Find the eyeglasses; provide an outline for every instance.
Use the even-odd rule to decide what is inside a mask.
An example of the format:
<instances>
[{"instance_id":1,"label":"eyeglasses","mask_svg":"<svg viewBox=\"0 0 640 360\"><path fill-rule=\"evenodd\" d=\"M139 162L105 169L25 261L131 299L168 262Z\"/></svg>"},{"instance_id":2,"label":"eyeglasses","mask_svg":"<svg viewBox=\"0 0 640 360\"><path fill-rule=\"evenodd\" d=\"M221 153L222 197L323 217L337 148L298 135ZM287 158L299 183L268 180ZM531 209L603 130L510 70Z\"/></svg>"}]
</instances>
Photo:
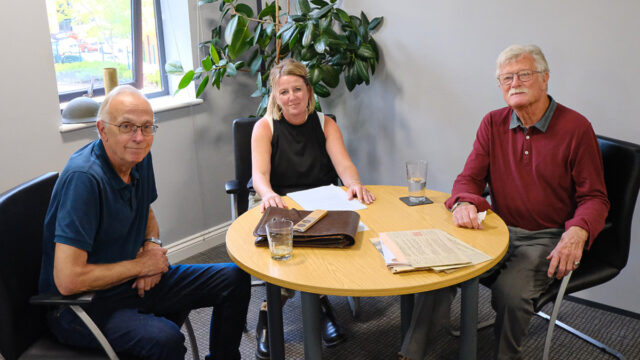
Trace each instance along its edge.
<instances>
[{"instance_id":1,"label":"eyeglasses","mask_svg":"<svg viewBox=\"0 0 640 360\"><path fill-rule=\"evenodd\" d=\"M155 134L159 125L151 124L136 125L129 123L123 123L118 125L107 122L103 120L103 123L113 126L118 127L121 134L128 135L134 135L138 128L144 136L151 136Z\"/></svg>"},{"instance_id":2,"label":"eyeglasses","mask_svg":"<svg viewBox=\"0 0 640 360\"><path fill-rule=\"evenodd\" d=\"M510 73L500 74L498 77L499 85L506 86L511 84L517 75L518 80L522 82L527 82L531 80L534 73L540 73L543 71L526 70L522 70L516 73Z\"/></svg>"}]
</instances>

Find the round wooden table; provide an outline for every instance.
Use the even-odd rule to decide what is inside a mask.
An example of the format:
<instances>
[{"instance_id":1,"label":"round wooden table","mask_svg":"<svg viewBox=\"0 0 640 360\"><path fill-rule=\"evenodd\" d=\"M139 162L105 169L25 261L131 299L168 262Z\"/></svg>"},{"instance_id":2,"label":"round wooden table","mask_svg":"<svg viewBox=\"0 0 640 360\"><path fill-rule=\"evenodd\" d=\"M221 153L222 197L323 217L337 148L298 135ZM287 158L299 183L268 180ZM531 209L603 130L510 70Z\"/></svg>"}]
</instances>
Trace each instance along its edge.
<instances>
[{"instance_id":1,"label":"round wooden table","mask_svg":"<svg viewBox=\"0 0 640 360\"><path fill-rule=\"evenodd\" d=\"M319 358L320 348L317 294L348 296L379 296L404 295L433 290L457 284L462 285L462 335L461 358L475 358L475 330L477 319L477 276L488 270L505 255L508 245L508 229L498 215L489 210L480 230L463 229L455 226L450 213L443 204L450 195L440 192L427 190L427 196L435 203L410 207L398 199L407 195L407 187L374 185L366 187L376 196L376 201L365 209L358 211L362 222L370 229L357 234L355 245L344 249L316 248L294 248L292 259L285 261L276 261L271 259L268 248L254 246L253 231L261 216L258 208L251 209L234 221L226 234L226 243L228 254L239 267L254 276L267 282L267 300L276 304L280 301L279 286L301 291L303 303L305 339L305 358ZM393 274L386 267L382 257L370 240L382 232L424 229L437 228L443 230L492 257L490 261L460 269L449 274L426 271ZM281 311L280 306L269 306L270 347L273 359L284 358ZM407 327L412 307L412 297L402 296L403 334ZM289 207L302 208L286 196L285 201Z\"/></svg>"}]
</instances>

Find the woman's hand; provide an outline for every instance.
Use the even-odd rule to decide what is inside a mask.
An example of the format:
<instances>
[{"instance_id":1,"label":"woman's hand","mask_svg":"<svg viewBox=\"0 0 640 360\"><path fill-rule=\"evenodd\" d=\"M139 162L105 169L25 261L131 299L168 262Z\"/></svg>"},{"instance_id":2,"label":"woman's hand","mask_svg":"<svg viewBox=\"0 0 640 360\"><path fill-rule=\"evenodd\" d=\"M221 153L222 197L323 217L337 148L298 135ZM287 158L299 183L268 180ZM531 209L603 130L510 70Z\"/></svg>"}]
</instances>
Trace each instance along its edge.
<instances>
[{"instance_id":1,"label":"woman's hand","mask_svg":"<svg viewBox=\"0 0 640 360\"><path fill-rule=\"evenodd\" d=\"M274 192L273 192L264 197L260 205L260 212L264 212L267 207L274 207L283 208L287 209L288 207L280 196Z\"/></svg>"},{"instance_id":2,"label":"woman's hand","mask_svg":"<svg viewBox=\"0 0 640 360\"><path fill-rule=\"evenodd\" d=\"M367 204L371 204L375 200L375 196L365 187L359 182L355 182L350 184L347 192L349 200L356 198L361 202Z\"/></svg>"}]
</instances>

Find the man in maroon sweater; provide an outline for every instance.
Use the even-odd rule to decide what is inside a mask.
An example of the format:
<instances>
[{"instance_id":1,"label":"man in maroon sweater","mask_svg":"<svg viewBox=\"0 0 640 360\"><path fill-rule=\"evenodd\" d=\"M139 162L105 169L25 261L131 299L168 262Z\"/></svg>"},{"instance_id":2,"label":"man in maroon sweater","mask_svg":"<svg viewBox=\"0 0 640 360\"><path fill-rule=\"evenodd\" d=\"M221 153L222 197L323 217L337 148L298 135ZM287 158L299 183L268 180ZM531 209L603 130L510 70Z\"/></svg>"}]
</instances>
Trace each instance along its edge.
<instances>
[{"instance_id":1,"label":"man in maroon sweater","mask_svg":"<svg viewBox=\"0 0 640 360\"><path fill-rule=\"evenodd\" d=\"M560 279L579 266L583 250L589 247L603 227L609 208L604 180L601 154L594 131L587 119L575 111L559 104L547 94L549 69L542 51L535 45L512 45L503 51L497 59L496 74L507 107L486 114L479 127L474 145L463 170L453 185L452 195L444 204L452 211L454 224L466 228L481 229L477 213L492 208L508 225L510 237L509 248L504 258L484 276L481 282L492 289L492 306L496 312L494 357L500 359L517 359L533 313L533 302L548 286L554 277ZM401 355L409 359L422 359L426 352L427 342L448 320L449 307L455 294L455 287L417 295L411 326L403 343ZM492 206L481 196L486 184L490 186Z\"/></svg>"}]
</instances>

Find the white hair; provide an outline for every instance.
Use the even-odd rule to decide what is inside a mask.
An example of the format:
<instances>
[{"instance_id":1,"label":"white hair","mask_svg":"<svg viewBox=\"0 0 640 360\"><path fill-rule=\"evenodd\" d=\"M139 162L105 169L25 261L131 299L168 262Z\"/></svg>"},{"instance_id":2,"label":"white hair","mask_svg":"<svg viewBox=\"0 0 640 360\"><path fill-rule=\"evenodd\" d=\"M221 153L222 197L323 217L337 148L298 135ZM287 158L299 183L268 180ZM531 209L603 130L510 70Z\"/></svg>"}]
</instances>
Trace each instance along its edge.
<instances>
[{"instance_id":1,"label":"white hair","mask_svg":"<svg viewBox=\"0 0 640 360\"><path fill-rule=\"evenodd\" d=\"M97 120L103 120L110 123L112 119L109 118L109 109L111 101L116 97L120 95L125 93L137 95L151 105L148 100L144 94L138 89L130 85L120 85L111 90L105 97L101 104L97 116Z\"/></svg>"},{"instance_id":2,"label":"white hair","mask_svg":"<svg viewBox=\"0 0 640 360\"><path fill-rule=\"evenodd\" d=\"M536 45L530 44L532 45L512 45L503 50L498 57L496 63L496 78L499 77L501 67L508 62L516 60L526 55L530 55L534 60L536 71L543 73L549 73L549 68L546 59L540 48Z\"/></svg>"}]
</instances>

